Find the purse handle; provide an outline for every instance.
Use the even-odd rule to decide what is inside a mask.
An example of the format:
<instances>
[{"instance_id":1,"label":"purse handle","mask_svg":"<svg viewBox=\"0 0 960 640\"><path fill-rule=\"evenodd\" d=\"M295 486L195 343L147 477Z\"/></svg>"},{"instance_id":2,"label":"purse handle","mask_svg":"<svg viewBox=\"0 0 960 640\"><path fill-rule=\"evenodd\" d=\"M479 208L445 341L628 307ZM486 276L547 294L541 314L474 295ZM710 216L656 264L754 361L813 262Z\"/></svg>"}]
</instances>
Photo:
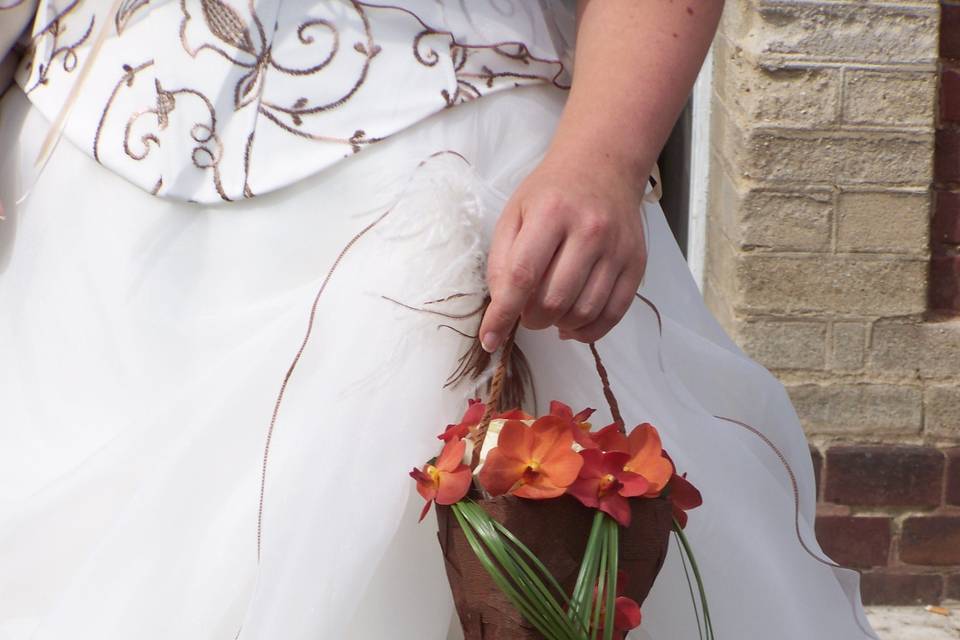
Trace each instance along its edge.
<instances>
[{"instance_id":1,"label":"purse handle","mask_svg":"<svg viewBox=\"0 0 960 640\"><path fill-rule=\"evenodd\" d=\"M491 379L485 403L485 409L482 417L471 437L473 448L470 467L474 470L478 466L482 447L494 414L502 409L500 404L504 383L508 372L511 355L514 348L516 335L519 325L519 320L514 326L505 342L501 348L498 362ZM620 411L618 402L610 384L608 373L602 361L595 342L590 342L589 347L594 360L597 373L601 383L604 396L614 422L622 433L626 433L624 420Z\"/></svg>"}]
</instances>

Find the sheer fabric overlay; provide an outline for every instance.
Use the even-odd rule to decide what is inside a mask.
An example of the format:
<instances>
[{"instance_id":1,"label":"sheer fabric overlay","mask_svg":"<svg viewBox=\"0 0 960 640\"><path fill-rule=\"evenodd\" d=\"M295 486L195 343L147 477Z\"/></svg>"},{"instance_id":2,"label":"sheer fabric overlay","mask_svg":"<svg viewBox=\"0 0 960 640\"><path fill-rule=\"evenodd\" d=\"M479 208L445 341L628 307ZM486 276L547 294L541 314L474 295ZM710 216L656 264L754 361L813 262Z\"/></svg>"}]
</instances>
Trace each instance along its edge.
<instances>
[{"instance_id":1,"label":"sheer fabric overlay","mask_svg":"<svg viewBox=\"0 0 960 640\"><path fill-rule=\"evenodd\" d=\"M473 389L442 387L468 340L442 324L470 334L477 326L474 310L483 293L482 261L494 222L507 196L542 155L563 104L563 91L543 85L507 91L437 115L286 189L230 206L181 203L152 198L101 167L71 144L60 144L29 197L10 209L0 234L0 544L0 636L5 640L198 638L204 640L457 638L432 518L417 525L420 501L405 473L436 451L435 433L460 414ZM846 640L870 636L857 600L857 574L830 566L813 538L814 483L806 441L782 386L731 342L706 310L657 204L645 205L650 258L646 279L625 320L598 345L627 422L656 424L677 465L703 492L705 505L690 514L689 534L702 567L718 637ZM598 423L607 417L589 349L548 332L521 332L518 342L532 364L539 411L552 399L599 409ZM32 162L48 121L16 90L0 106L0 198L34 179ZM644 624L632 637L687 640L699 637L683 567L674 548L644 609ZM265 465L264 447L282 385Z\"/></svg>"}]
</instances>

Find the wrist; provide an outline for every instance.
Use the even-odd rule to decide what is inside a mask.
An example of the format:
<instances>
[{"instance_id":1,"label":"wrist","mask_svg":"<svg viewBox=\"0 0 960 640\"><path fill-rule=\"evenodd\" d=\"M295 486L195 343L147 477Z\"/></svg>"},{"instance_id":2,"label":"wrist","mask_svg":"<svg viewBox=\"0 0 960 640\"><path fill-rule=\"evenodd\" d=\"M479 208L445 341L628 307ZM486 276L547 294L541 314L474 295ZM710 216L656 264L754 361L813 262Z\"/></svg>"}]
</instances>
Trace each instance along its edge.
<instances>
[{"instance_id":1,"label":"wrist","mask_svg":"<svg viewBox=\"0 0 960 640\"><path fill-rule=\"evenodd\" d=\"M629 148L622 148L592 136L577 137L557 135L552 142L543 161L545 165L576 173L590 172L592 176L610 184L616 183L632 187L638 198L642 196L656 160L656 154L642 151L638 149L641 145L633 145Z\"/></svg>"}]
</instances>

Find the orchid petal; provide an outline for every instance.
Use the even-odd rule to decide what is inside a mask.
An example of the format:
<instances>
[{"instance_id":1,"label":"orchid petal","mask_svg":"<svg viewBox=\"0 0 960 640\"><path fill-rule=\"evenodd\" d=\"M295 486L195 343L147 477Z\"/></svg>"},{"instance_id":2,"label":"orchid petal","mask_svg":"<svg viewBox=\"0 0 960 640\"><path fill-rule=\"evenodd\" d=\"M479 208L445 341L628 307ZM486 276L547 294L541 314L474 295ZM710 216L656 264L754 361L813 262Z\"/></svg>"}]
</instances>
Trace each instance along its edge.
<instances>
[{"instance_id":1,"label":"orchid petal","mask_svg":"<svg viewBox=\"0 0 960 640\"><path fill-rule=\"evenodd\" d=\"M466 443L461 439L457 438L449 441L445 444L439 456L435 465L441 472L450 472L458 468L462 463L465 451Z\"/></svg>"},{"instance_id":2,"label":"orchid petal","mask_svg":"<svg viewBox=\"0 0 960 640\"><path fill-rule=\"evenodd\" d=\"M520 480L527 467L527 462L505 455L500 446L490 451L484 464L479 474L479 480L484 489L494 497L508 493Z\"/></svg>"},{"instance_id":3,"label":"orchid petal","mask_svg":"<svg viewBox=\"0 0 960 640\"><path fill-rule=\"evenodd\" d=\"M591 434L593 440L603 451L618 451L629 452L629 446L627 438L620 429L620 424L613 423Z\"/></svg>"},{"instance_id":4,"label":"orchid petal","mask_svg":"<svg viewBox=\"0 0 960 640\"><path fill-rule=\"evenodd\" d=\"M581 477L569 486L565 491L581 502L585 506L597 509L600 505L598 494L599 483L596 479Z\"/></svg>"},{"instance_id":5,"label":"orchid petal","mask_svg":"<svg viewBox=\"0 0 960 640\"><path fill-rule=\"evenodd\" d=\"M615 519L622 527L629 527L631 522L632 512L628 500L624 497L616 493L610 493L599 499L600 509Z\"/></svg>"},{"instance_id":6,"label":"orchid petal","mask_svg":"<svg viewBox=\"0 0 960 640\"><path fill-rule=\"evenodd\" d=\"M632 497L643 496L649 491L650 483L644 476L626 471L622 471L616 476L622 485L623 485L619 491L620 495L627 497Z\"/></svg>"},{"instance_id":7,"label":"orchid petal","mask_svg":"<svg viewBox=\"0 0 960 640\"><path fill-rule=\"evenodd\" d=\"M633 599L623 596L618 596L615 601L614 618L614 629L622 631L628 631L633 629L640 625L642 617L640 607Z\"/></svg>"},{"instance_id":8,"label":"orchid petal","mask_svg":"<svg viewBox=\"0 0 960 640\"><path fill-rule=\"evenodd\" d=\"M472 479L472 474L471 470L467 465L461 464L459 468L451 472L442 472L438 490L437 489L436 501L438 504L445 505L453 504L459 501L468 493Z\"/></svg>"}]
</instances>

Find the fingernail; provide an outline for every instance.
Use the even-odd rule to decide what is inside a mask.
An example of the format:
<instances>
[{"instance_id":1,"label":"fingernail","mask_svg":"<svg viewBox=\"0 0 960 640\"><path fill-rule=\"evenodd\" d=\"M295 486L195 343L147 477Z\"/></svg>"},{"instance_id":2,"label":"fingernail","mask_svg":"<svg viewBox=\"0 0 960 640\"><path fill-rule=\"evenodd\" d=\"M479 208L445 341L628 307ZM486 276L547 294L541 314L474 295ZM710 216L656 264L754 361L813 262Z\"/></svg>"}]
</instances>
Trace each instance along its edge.
<instances>
[{"instance_id":1,"label":"fingernail","mask_svg":"<svg viewBox=\"0 0 960 640\"><path fill-rule=\"evenodd\" d=\"M493 332L486 332L481 338L481 344L485 351L492 353L496 350L499 345L499 336Z\"/></svg>"}]
</instances>

